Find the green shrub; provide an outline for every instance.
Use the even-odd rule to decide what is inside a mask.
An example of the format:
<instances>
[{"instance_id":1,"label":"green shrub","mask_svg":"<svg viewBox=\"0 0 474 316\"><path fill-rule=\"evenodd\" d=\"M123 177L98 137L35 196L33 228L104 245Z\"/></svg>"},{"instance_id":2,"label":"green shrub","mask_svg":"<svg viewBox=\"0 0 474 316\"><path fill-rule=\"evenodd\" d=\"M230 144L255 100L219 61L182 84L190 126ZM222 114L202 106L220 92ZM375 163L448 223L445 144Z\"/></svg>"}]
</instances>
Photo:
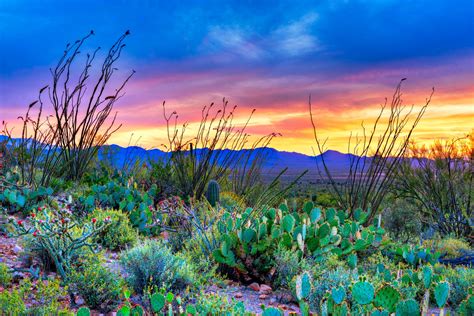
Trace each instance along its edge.
<instances>
[{"instance_id":1,"label":"green shrub","mask_svg":"<svg viewBox=\"0 0 474 316\"><path fill-rule=\"evenodd\" d=\"M88 307L99 310L102 312L108 312L112 310L118 305L122 288L122 281L120 277L110 271L103 265L104 263L103 256L94 255L90 255L83 258L83 259L78 266L70 275L68 279L71 289L79 294L84 300Z\"/></svg>"},{"instance_id":2,"label":"green shrub","mask_svg":"<svg viewBox=\"0 0 474 316\"><path fill-rule=\"evenodd\" d=\"M305 258L301 259L293 253L295 252L280 246L277 249L274 255L276 272L276 277L274 281L274 285L289 288L294 278L303 271L309 269L310 264Z\"/></svg>"},{"instance_id":3,"label":"green shrub","mask_svg":"<svg viewBox=\"0 0 474 316\"><path fill-rule=\"evenodd\" d=\"M12 276L8 268L5 263L0 263L0 286L5 287L6 287L11 284L10 283L12 279Z\"/></svg>"},{"instance_id":4,"label":"green shrub","mask_svg":"<svg viewBox=\"0 0 474 316\"><path fill-rule=\"evenodd\" d=\"M13 290L11 291L5 290L0 293L0 315L18 315L22 314L26 312L26 308L21 295L18 290Z\"/></svg>"},{"instance_id":5,"label":"green shrub","mask_svg":"<svg viewBox=\"0 0 474 316\"><path fill-rule=\"evenodd\" d=\"M456 258L462 256L464 253L472 251L470 246L468 242L467 242L462 239L451 237L446 237L448 238L424 240L423 246L433 249L440 252L444 257L449 258Z\"/></svg>"},{"instance_id":6,"label":"green shrub","mask_svg":"<svg viewBox=\"0 0 474 316\"><path fill-rule=\"evenodd\" d=\"M137 240L137 233L131 224L128 215L119 210L106 210L96 209L93 213L89 215L87 222L89 222L95 217L98 222L104 221L108 217L112 222L94 238L94 241L100 244L104 247L110 250L114 250L123 249L128 246L133 246Z\"/></svg>"},{"instance_id":7,"label":"green shrub","mask_svg":"<svg viewBox=\"0 0 474 316\"><path fill-rule=\"evenodd\" d=\"M350 270L340 267L334 270L325 270L318 276L313 277L313 289L310 294L308 298L308 302L310 306L311 310L320 311L320 304L328 290L334 287L338 286L342 286L345 288L349 288L353 279L357 279L357 275Z\"/></svg>"},{"instance_id":8,"label":"green shrub","mask_svg":"<svg viewBox=\"0 0 474 316\"><path fill-rule=\"evenodd\" d=\"M382 215L382 222L384 227L389 233L394 238L405 242L420 235L422 226L418 208L414 204L402 199L394 199L384 211Z\"/></svg>"},{"instance_id":9,"label":"green shrub","mask_svg":"<svg viewBox=\"0 0 474 316\"><path fill-rule=\"evenodd\" d=\"M44 280L40 280L33 282L27 278L21 282L20 286L23 298L30 297L37 303L29 307L27 311L27 315L71 315L72 313L66 309L63 309L58 299L67 297L67 288L61 287L61 282L59 278Z\"/></svg>"},{"instance_id":10,"label":"green shrub","mask_svg":"<svg viewBox=\"0 0 474 316\"><path fill-rule=\"evenodd\" d=\"M144 293L145 289L162 289L179 293L192 284L196 277L194 267L182 257L172 253L168 247L160 241L152 240L146 240L146 241L125 252L121 258L121 262L127 275L127 280L136 293Z\"/></svg>"},{"instance_id":11,"label":"green shrub","mask_svg":"<svg viewBox=\"0 0 474 316\"><path fill-rule=\"evenodd\" d=\"M232 212L241 212L241 210L245 209L245 204L243 199L233 192L228 191L226 192L221 193L220 198L220 203L219 201L220 206L226 209L227 211Z\"/></svg>"},{"instance_id":12,"label":"green shrub","mask_svg":"<svg viewBox=\"0 0 474 316\"><path fill-rule=\"evenodd\" d=\"M67 296L67 289L60 287L60 279L50 279L33 282L31 279L27 278L22 280L18 288L7 290L0 292L0 315L74 315L68 310L63 308L59 302L58 298ZM24 303L27 299L29 303L28 308Z\"/></svg>"}]
</instances>

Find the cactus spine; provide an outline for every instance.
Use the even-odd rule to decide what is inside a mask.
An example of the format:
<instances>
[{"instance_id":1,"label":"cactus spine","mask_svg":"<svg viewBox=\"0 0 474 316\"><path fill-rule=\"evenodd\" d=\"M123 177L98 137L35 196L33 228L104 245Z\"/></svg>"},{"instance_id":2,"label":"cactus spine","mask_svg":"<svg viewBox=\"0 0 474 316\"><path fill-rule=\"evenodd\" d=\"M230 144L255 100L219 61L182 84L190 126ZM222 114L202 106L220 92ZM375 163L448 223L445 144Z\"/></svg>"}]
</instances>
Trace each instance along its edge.
<instances>
[{"instance_id":1,"label":"cactus spine","mask_svg":"<svg viewBox=\"0 0 474 316\"><path fill-rule=\"evenodd\" d=\"M213 180L212 180L210 181L209 181L206 194L206 197L210 204L214 207L216 206L220 199L220 187L217 181Z\"/></svg>"}]
</instances>

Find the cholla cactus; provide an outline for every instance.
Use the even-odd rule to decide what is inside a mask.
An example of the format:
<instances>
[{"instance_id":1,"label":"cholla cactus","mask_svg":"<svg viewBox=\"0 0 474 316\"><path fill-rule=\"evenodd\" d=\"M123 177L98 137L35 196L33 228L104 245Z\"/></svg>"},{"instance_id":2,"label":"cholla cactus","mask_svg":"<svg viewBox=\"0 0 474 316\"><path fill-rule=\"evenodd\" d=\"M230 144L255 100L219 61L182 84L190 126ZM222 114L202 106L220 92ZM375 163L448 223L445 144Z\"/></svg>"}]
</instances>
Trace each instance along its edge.
<instances>
[{"instance_id":1,"label":"cholla cactus","mask_svg":"<svg viewBox=\"0 0 474 316\"><path fill-rule=\"evenodd\" d=\"M63 208L58 211L49 209L45 207L38 207L38 214L34 213L31 214L28 221L10 219L16 230L16 236L31 235L33 244L35 249L46 251L54 262L58 272L63 279L65 279L77 252L81 248L88 247L91 251L95 252L99 249L97 244L90 243L90 240L102 231L110 223L110 218L106 218L101 224L94 218L88 223L81 225L71 219L71 213L68 208Z\"/></svg>"}]
</instances>

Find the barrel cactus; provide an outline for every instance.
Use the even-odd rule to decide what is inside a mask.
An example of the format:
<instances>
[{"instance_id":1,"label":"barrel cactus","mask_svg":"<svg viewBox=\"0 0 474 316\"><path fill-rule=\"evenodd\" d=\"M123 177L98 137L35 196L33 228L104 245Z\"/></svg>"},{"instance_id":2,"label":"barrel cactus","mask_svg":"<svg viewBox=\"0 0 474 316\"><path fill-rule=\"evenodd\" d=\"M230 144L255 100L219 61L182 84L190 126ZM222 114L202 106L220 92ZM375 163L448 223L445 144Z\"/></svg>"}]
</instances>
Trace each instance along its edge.
<instances>
[{"instance_id":1,"label":"barrel cactus","mask_svg":"<svg viewBox=\"0 0 474 316\"><path fill-rule=\"evenodd\" d=\"M220 187L217 181L213 180L212 180L210 181L209 181L206 194L206 197L210 204L214 207L216 206L220 199Z\"/></svg>"}]
</instances>

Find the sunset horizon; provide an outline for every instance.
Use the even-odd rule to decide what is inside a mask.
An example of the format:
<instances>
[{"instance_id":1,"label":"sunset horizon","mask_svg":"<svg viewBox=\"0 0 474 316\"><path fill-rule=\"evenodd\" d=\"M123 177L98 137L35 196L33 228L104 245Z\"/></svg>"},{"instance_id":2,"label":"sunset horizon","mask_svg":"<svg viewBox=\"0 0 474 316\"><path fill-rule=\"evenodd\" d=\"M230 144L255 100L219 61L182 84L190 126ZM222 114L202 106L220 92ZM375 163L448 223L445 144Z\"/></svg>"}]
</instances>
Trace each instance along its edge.
<instances>
[{"instance_id":1,"label":"sunset horizon","mask_svg":"<svg viewBox=\"0 0 474 316\"><path fill-rule=\"evenodd\" d=\"M442 1L409 3L377 2L370 5L362 1L319 3L303 2L289 10L282 4L263 12L265 5L252 5L245 3L228 3L219 8L212 5L165 5L152 2L108 5L101 2L86 5L55 6L53 1L22 7L21 2L7 1L0 6L2 37L0 87L0 115L17 137L21 131L21 122L17 119L37 97L39 89L51 82L49 68L54 67L66 45L94 31L83 49L81 58L101 46L100 56L126 30L130 30L115 76L116 80L124 78L133 68L136 72L124 89L125 94L114 106L121 128L109 138L108 143L123 146L136 144L146 148L160 148L167 140L162 104L165 100L167 112L177 111L180 123L189 122L191 130L199 121L202 107L214 103L219 106L223 98L238 106L235 117L238 122L245 122L252 110L256 110L247 129L254 139L273 132L283 134L271 141L270 148L312 155L315 142L309 114L308 99L311 94L315 121L321 138L328 138L327 148L346 153L348 136L362 133L361 123L370 126L378 115L385 98L389 100L401 78L408 78L401 86L405 105L420 108L435 89L426 112L412 135L413 141L427 145L436 140L464 136L472 132L474 117L474 41L470 36L474 27L468 11L474 5L467 1L455 7ZM100 20L100 12L106 8L112 21ZM139 13L148 17L145 23L133 17ZM82 23L70 27L70 19ZM21 43L15 41L19 36L25 40ZM416 15L423 8L424 16ZM390 16L391 24L384 22ZM35 28L27 27L34 22Z\"/></svg>"}]
</instances>

